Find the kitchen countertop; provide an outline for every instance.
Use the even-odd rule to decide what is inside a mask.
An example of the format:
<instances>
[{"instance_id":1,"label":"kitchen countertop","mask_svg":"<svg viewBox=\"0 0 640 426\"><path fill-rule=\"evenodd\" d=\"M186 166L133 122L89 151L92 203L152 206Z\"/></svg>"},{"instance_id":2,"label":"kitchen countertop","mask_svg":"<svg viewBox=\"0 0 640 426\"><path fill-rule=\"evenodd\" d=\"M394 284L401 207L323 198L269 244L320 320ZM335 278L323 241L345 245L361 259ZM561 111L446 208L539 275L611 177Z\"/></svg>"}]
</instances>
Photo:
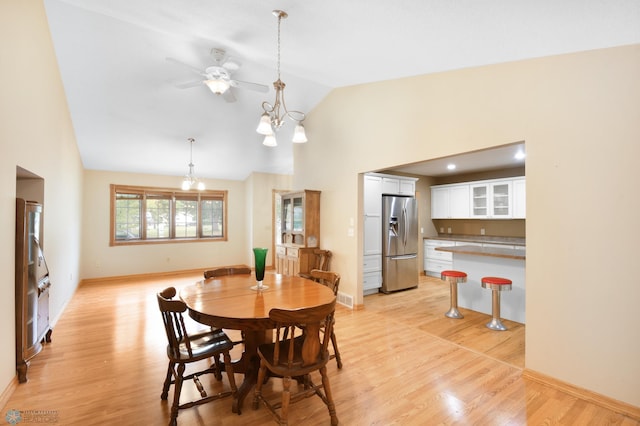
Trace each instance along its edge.
<instances>
[{"instance_id":1,"label":"kitchen countertop","mask_svg":"<svg viewBox=\"0 0 640 426\"><path fill-rule=\"evenodd\" d=\"M461 246L449 246L437 247L434 249L438 251L449 252L456 254L460 254L480 256L496 257L519 260L526 260L526 254L525 250L521 249L490 247L484 247L468 245L463 245Z\"/></svg>"},{"instance_id":2,"label":"kitchen countertop","mask_svg":"<svg viewBox=\"0 0 640 426\"><path fill-rule=\"evenodd\" d=\"M521 237L511 237L489 236L453 234L441 234L437 236L425 237L423 239L445 240L452 241L469 242L514 245L526 245L526 239Z\"/></svg>"}]
</instances>

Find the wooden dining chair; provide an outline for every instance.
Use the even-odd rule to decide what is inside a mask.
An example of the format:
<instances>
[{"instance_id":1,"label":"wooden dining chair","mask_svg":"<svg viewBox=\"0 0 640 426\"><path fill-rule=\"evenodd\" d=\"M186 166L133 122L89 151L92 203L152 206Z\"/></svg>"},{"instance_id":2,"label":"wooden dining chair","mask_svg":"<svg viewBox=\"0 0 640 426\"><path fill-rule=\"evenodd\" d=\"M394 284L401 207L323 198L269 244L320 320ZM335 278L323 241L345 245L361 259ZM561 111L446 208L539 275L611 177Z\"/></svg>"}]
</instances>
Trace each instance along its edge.
<instances>
[{"instance_id":1,"label":"wooden dining chair","mask_svg":"<svg viewBox=\"0 0 640 426\"><path fill-rule=\"evenodd\" d=\"M328 349L329 337L332 331L335 299L331 302L317 307L289 310L273 308L268 314L275 327L275 342L258 346L258 354L260 358L260 367L252 407L257 410L261 401L280 425L287 425L290 405L305 398L316 395L324 402L328 409L332 425L337 425L338 421L330 387L326 366L330 358ZM274 376L282 377L283 384L281 401L269 401L262 395L262 388L268 371ZM311 372L319 371L322 383L318 386L312 382ZM300 379L302 388L291 394L291 386L301 386L292 378ZM322 324L327 328L324 334L320 331ZM304 324L303 328L296 327L300 324Z\"/></svg>"},{"instance_id":2,"label":"wooden dining chair","mask_svg":"<svg viewBox=\"0 0 640 426\"><path fill-rule=\"evenodd\" d=\"M171 411L170 425L176 425L179 410L206 403L229 396L235 396L237 389L229 350L233 349L233 344L226 334L221 330L209 330L192 334L187 333L183 313L188 309L183 301L175 299L176 291L175 287L170 287L157 294L158 305L162 315L168 341L167 350L169 364L161 396L161 400L167 400L170 385L174 383L174 393ZM213 373L218 381L223 379L220 370L219 357L222 353L224 360L224 368L227 374L231 390L208 396L198 377L204 374ZM180 404L180 398L183 382L192 379L202 398L196 400ZM208 359L214 357L214 363L207 368L190 374L185 374L186 365Z\"/></svg>"},{"instance_id":3,"label":"wooden dining chair","mask_svg":"<svg viewBox=\"0 0 640 426\"><path fill-rule=\"evenodd\" d=\"M325 271L329 270L330 263L332 256L332 252L329 250L318 249L314 249L311 257L312 259L309 266L308 271L315 269ZM311 279L310 274L311 273L304 272L297 274L304 278Z\"/></svg>"},{"instance_id":4,"label":"wooden dining chair","mask_svg":"<svg viewBox=\"0 0 640 426\"><path fill-rule=\"evenodd\" d=\"M244 266L226 267L222 267L204 271L204 278L206 279L223 276L232 275L247 274L251 274L251 268Z\"/></svg>"},{"instance_id":5,"label":"wooden dining chair","mask_svg":"<svg viewBox=\"0 0 640 426\"><path fill-rule=\"evenodd\" d=\"M224 267L220 267L209 270L204 271L204 278L207 279L224 276L233 275L246 275L251 274L251 268L245 265L239 265L241 266ZM234 340L232 344L236 345L244 343L244 337L243 333L239 333L240 335L240 340Z\"/></svg>"},{"instance_id":6,"label":"wooden dining chair","mask_svg":"<svg viewBox=\"0 0 640 426\"><path fill-rule=\"evenodd\" d=\"M314 269L310 271L310 279L322 284L330 288L337 297L340 281L340 275L334 272ZM343 368L340 354L338 349L337 340L335 334L335 319L331 318L334 322L331 329L331 342L335 353L331 355L331 359L335 358L339 369Z\"/></svg>"}]
</instances>

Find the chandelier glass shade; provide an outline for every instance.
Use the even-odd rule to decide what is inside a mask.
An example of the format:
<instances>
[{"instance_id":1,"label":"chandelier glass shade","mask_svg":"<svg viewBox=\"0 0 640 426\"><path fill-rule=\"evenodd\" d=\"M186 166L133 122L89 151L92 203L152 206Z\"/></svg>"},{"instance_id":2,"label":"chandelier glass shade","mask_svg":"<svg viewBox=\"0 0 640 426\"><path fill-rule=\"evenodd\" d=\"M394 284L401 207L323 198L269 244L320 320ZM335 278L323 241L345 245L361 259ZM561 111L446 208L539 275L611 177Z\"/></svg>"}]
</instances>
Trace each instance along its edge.
<instances>
[{"instance_id":1,"label":"chandelier glass shade","mask_svg":"<svg viewBox=\"0 0 640 426\"><path fill-rule=\"evenodd\" d=\"M286 118L288 118L296 123L293 140L296 143L303 143L307 141L304 127L302 123L306 117L303 112L293 110L289 111L286 106L284 95L285 84L280 77L280 30L281 20L288 17L286 12L279 10L274 10L273 13L278 19L278 47L277 68L278 78L273 84L276 93L275 102L271 104L266 101L262 103L263 112L256 130L259 134L266 135L263 144L270 147L277 146L275 134L282 126Z\"/></svg>"},{"instance_id":2,"label":"chandelier glass shade","mask_svg":"<svg viewBox=\"0 0 640 426\"><path fill-rule=\"evenodd\" d=\"M195 141L192 137L187 140L190 144L190 161L188 165L189 171L187 175L186 174L182 183L181 189L185 191L189 190L195 187L198 190L205 190L205 184L196 177L194 171L194 166L192 158L193 148L193 144Z\"/></svg>"}]
</instances>

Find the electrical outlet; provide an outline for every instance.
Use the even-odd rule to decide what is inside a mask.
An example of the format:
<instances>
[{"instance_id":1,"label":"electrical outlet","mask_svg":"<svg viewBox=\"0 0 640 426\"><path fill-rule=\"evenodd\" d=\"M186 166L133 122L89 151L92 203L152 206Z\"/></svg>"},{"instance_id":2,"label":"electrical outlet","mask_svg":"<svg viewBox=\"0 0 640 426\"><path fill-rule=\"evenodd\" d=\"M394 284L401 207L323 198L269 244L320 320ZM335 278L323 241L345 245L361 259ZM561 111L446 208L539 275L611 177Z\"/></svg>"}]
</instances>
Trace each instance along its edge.
<instances>
[{"instance_id":1,"label":"electrical outlet","mask_svg":"<svg viewBox=\"0 0 640 426\"><path fill-rule=\"evenodd\" d=\"M440 227L440 233L444 233L444 227Z\"/></svg>"},{"instance_id":2,"label":"electrical outlet","mask_svg":"<svg viewBox=\"0 0 640 426\"><path fill-rule=\"evenodd\" d=\"M481 228L480 233L481 235L485 235L485 228Z\"/></svg>"},{"instance_id":3,"label":"electrical outlet","mask_svg":"<svg viewBox=\"0 0 640 426\"><path fill-rule=\"evenodd\" d=\"M452 228L450 227L449 226L447 231L450 235L452 232Z\"/></svg>"}]
</instances>

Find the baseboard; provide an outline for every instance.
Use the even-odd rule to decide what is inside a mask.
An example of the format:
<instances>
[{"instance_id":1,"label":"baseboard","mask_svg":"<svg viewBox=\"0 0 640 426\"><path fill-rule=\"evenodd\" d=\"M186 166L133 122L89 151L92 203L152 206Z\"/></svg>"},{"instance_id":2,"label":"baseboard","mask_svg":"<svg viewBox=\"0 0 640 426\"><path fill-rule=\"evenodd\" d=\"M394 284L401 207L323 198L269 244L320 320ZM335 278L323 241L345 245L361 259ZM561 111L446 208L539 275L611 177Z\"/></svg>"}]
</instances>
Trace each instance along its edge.
<instances>
[{"instance_id":1,"label":"baseboard","mask_svg":"<svg viewBox=\"0 0 640 426\"><path fill-rule=\"evenodd\" d=\"M95 278L82 279L79 285L89 284L98 282L121 281L134 280L144 278L165 277L193 273L198 273L202 274L205 270L215 268L213 267L209 267L207 268L202 268L183 270L163 272L158 272L138 274L118 276L114 276ZM225 267L240 266L246 267L248 265L224 265ZM271 266L266 268L267 271L275 269ZM220 265L215 267L221 267Z\"/></svg>"},{"instance_id":2,"label":"baseboard","mask_svg":"<svg viewBox=\"0 0 640 426\"><path fill-rule=\"evenodd\" d=\"M6 405L16 389L19 384L18 378L16 374L9 383L0 396L0 407L5 409L1 412L5 414L7 410L16 407L6 407Z\"/></svg>"},{"instance_id":3,"label":"baseboard","mask_svg":"<svg viewBox=\"0 0 640 426\"><path fill-rule=\"evenodd\" d=\"M534 371L529 369L524 369L522 375L523 378L531 380L564 392L586 401L611 410L615 412L629 417L640 422L640 408L632 405L576 386L546 375Z\"/></svg>"}]
</instances>

